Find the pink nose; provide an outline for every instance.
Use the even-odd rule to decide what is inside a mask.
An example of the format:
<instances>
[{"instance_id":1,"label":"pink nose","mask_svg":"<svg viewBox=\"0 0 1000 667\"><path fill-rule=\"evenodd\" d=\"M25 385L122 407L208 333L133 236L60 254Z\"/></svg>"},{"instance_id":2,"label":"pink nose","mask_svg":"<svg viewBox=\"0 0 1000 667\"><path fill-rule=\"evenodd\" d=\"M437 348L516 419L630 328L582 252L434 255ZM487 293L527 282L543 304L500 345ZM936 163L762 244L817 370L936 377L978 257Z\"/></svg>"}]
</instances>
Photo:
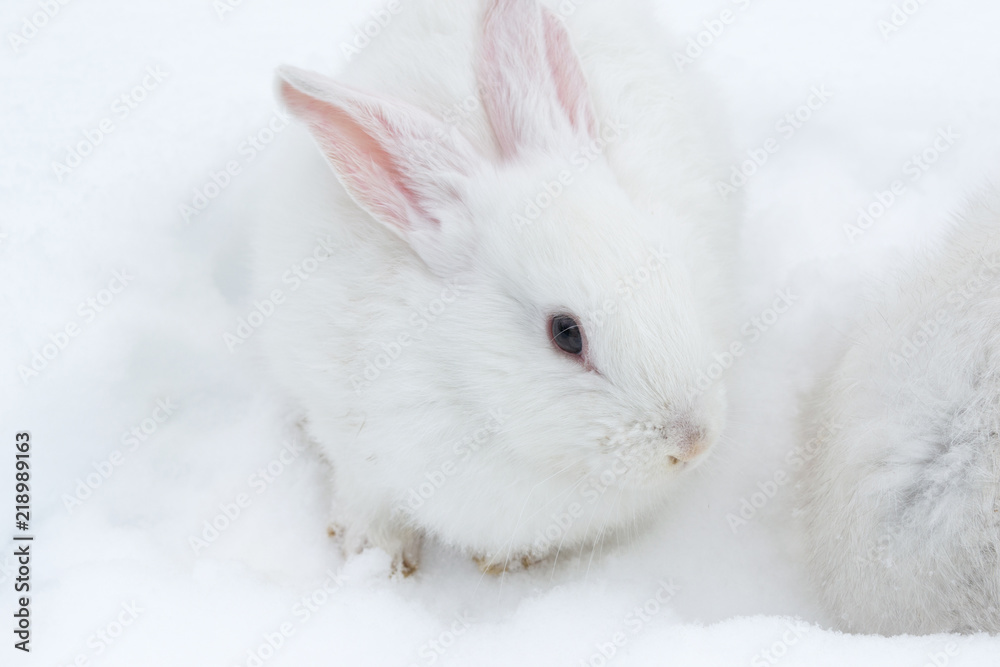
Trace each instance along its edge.
<instances>
[{"instance_id":1,"label":"pink nose","mask_svg":"<svg viewBox=\"0 0 1000 667\"><path fill-rule=\"evenodd\" d=\"M709 440L705 428L697 427L685 423L681 425L674 431L675 437L673 444L675 448L670 457L679 462L691 462L703 454L709 448Z\"/></svg>"}]
</instances>

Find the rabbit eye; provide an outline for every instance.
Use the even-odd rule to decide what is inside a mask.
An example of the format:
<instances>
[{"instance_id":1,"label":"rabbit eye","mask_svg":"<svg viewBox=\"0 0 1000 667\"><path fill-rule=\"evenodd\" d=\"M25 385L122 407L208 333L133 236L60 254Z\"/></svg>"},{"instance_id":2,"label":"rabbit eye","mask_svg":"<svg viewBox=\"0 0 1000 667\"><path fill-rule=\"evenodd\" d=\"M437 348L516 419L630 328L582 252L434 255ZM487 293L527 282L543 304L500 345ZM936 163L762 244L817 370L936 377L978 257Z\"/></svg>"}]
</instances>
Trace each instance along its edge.
<instances>
[{"instance_id":1,"label":"rabbit eye","mask_svg":"<svg viewBox=\"0 0 1000 667\"><path fill-rule=\"evenodd\" d=\"M565 352L572 355L580 355L583 350L583 340L581 327L575 319L569 315L562 314L551 317L551 334L553 343L559 348Z\"/></svg>"}]
</instances>

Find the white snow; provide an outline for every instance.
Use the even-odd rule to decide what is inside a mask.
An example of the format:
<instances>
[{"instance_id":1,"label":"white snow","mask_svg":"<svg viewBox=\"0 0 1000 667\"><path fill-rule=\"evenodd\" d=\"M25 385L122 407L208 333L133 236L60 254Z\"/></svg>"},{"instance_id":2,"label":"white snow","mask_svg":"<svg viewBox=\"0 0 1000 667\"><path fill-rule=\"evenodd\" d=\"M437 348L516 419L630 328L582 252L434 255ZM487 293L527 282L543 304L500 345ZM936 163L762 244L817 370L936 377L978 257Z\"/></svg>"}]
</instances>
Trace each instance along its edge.
<instances>
[{"instance_id":1,"label":"white snow","mask_svg":"<svg viewBox=\"0 0 1000 667\"><path fill-rule=\"evenodd\" d=\"M0 18L0 280L2 285L0 502L13 534L13 433L30 429L33 445L32 654L23 656L4 629L1 665L603 665L609 652L617 665L998 665L1000 640L986 636L872 637L834 633L805 577L791 481L734 532L728 517L779 472L792 476L798 400L833 359L862 297L894 263L939 238L951 213L995 171L1000 150L1000 4L983 0L897 0L899 29L884 37L878 23L893 17L892 1L661 0L657 13L684 42L728 8L733 19L689 67L715 79L733 120L737 163L772 136L781 146L747 182L741 298L748 322L787 288L797 301L736 363L730 380L731 424L713 460L698 470L662 521L632 546L561 556L559 563L499 578L481 575L473 563L438 545L428 545L420 573L402 582L388 581L386 555L369 551L345 563L325 531L327 496L322 465L311 451L286 453L287 465L272 463L296 432L288 408L255 369L252 341L230 353L221 336L250 311L246 231L229 212L255 164L242 142L265 127L274 112L273 69L282 61L329 72L344 63L339 46L380 6L378 1L234 0L222 18L212 1L5 0ZM843 230L897 178L905 183L904 193L852 244ZM241 171L189 224L178 211L231 160ZM106 118L114 129L62 179L52 166ZM14 542L5 537L0 563L1 610L8 628L14 607ZM958 138L917 181L904 163L949 129ZM775 125L824 85L831 95L790 138ZM23 380L19 369L54 340L65 343L36 375ZM11 41L45 6L59 11L15 49ZM213 520L229 526L196 553L190 542ZM119 98L141 84L148 84L125 117ZM145 441L121 440L147 419ZM269 483L255 473L269 464L282 471ZM101 297L101 313L80 303ZM172 415L155 408L170 399Z\"/></svg>"}]
</instances>

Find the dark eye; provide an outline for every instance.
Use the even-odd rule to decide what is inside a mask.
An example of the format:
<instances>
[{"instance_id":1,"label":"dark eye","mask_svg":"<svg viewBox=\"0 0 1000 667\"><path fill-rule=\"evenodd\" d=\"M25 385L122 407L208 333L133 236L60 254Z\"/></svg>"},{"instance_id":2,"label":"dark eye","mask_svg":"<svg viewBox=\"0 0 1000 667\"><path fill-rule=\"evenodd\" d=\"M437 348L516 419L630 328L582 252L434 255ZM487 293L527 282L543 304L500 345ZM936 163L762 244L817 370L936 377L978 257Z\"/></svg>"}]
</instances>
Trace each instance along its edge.
<instances>
[{"instance_id":1,"label":"dark eye","mask_svg":"<svg viewBox=\"0 0 1000 667\"><path fill-rule=\"evenodd\" d=\"M551 320L551 334L553 343L562 350L573 355L578 355L582 353L583 349L583 342L582 331L579 324L572 316L566 315L554 315Z\"/></svg>"}]
</instances>

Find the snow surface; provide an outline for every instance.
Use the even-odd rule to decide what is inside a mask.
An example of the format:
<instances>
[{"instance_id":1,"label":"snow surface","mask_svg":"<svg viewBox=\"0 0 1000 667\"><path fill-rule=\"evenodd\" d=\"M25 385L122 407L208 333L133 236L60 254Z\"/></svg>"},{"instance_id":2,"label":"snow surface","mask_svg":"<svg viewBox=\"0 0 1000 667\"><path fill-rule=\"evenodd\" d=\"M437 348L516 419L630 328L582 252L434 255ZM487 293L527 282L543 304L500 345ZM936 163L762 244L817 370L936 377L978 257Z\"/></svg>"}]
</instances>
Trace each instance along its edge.
<instances>
[{"instance_id":1,"label":"snow surface","mask_svg":"<svg viewBox=\"0 0 1000 667\"><path fill-rule=\"evenodd\" d=\"M339 47L380 3L306 0L236 0L221 19L210 0L69 2L15 52L8 37L40 8L41 0L3 0L0 58L0 253L3 439L0 498L13 505L13 433L30 429L33 440L32 654L22 655L5 629L0 665L602 665L604 650L620 665L1000 665L1000 640L986 636L870 637L834 633L804 574L793 487L785 483L748 523L733 530L728 516L779 471L792 475L798 400L833 360L863 296L898 260L938 239L951 213L995 171L1000 150L1000 4L986 0L898 1L916 13L887 37L878 26L894 14L891 0L715 0L662 0L659 17L684 41L727 8L735 18L689 67L714 78L733 118L736 152L757 148L774 136L781 147L748 182L741 293L745 318L759 315L784 288L798 300L741 358L732 371L730 427L713 460L700 468L659 525L631 546L563 556L557 564L499 578L481 575L473 563L438 545L428 545L420 573L399 583L387 580L387 556L371 550L345 563L325 531L327 496L322 465L310 451L297 454L269 484L252 475L275 460L296 431L288 409L255 368L252 344L229 351L221 336L250 311L246 232L228 212L255 163L239 147L273 115L272 70L281 61L329 72L344 62ZM895 179L905 180L906 192L853 244L843 229ZM229 161L238 161L242 173L188 224L178 210ZM61 181L52 165L107 116L115 129ZM960 136L916 183L904 174L904 163L949 126ZM791 138L782 137L775 124L824 84L833 95ZM37 376L22 380L17 370L71 323L80 328ZM195 553L190 541L242 494L249 503L220 535ZM166 75L124 119L111 106L158 65ZM13 605L13 540L0 552L0 613L10 622ZM171 415L134 448L121 435L143 425L163 398L177 403ZM102 295L117 270L128 272L129 284L91 320L79 303ZM93 472L113 470L71 511L65 502Z\"/></svg>"}]
</instances>

